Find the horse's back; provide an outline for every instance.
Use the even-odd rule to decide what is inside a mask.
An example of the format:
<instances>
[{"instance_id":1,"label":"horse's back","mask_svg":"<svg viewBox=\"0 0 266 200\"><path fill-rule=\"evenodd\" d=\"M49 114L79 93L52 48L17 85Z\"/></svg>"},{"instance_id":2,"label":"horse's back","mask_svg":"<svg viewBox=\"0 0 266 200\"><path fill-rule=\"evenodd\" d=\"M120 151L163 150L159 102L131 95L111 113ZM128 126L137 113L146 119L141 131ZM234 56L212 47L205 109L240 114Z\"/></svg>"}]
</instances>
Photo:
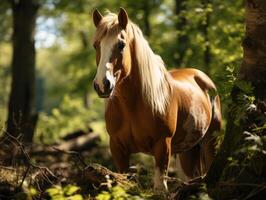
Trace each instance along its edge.
<instances>
[{"instance_id":1,"label":"horse's back","mask_svg":"<svg viewBox=\"0 0 266 200\"><path fill-rule=\"evenodd\" d=\"M175 80L184 81L190 79L194 79L195 81L202 90L216 90L215 84L212 81L206 74L201 71L197 69L191 68L185 68L181 69L176 69L169 71L169 72L174 79Z\"/></svg>"}]
</instances>

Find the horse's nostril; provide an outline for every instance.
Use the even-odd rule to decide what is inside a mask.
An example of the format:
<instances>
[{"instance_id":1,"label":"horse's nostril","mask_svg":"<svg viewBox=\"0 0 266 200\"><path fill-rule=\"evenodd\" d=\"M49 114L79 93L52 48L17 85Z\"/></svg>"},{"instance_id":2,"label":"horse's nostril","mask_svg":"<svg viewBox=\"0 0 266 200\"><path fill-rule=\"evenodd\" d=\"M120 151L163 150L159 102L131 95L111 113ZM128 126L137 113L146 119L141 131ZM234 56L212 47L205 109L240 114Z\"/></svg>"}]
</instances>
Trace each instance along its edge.
<instances>
[{"instance_id":1,"label":"horse's nostril","mask_svg":"<svg viewBox=\"0 0 266 200\"><path fill-rule=\"evenodd\" d=\"M110 82L107 78L104 78L103 82L105 89L105 91L108 90L106 91L110 90L111 83Z\"/></svg>"}]
</instances>

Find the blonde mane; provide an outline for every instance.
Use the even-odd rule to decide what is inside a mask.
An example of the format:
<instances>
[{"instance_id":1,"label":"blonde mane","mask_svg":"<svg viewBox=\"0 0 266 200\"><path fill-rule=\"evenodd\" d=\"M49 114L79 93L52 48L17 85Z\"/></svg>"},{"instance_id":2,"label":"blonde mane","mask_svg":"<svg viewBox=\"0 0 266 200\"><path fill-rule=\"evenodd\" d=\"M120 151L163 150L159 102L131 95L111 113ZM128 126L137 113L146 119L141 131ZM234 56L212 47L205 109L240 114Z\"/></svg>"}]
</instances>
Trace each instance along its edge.
<instances>
[{"instance_id":1,"label":"blonde mane","mask_svg":"<svg viewBox=\"0 0 266 200\"><path fill-rule=\"evenodd\" d=\"M131 29L132 27L134 37L136 53L137 63L138 61L139 72L142 88L143 95L146 99L153 109L153 111L164 115L169 100L170 86L170 78L166 69L163 61L160 56L154 54L147 41L144 37L140 29L134 24L130 23Z\"/></svg>"},{"instance_id":2,"label":"blonde mane","mask_svg":"<svg viewBox=\"0 0 266 200\"><path fill-rule=\"evenodd\" d=\"M135 43L135 52L139 74L141 82L142 93L144 98L151 107L153 112L154 113L165 114L166 108L168 104L170 96L171 88L170 80L172 80L167 70L161 57L157 55L153 52L138 26L133 23L129 21L126 32L131 41ZM96 33L95 41L99 40L98 41L106 35L118 34L121 30L118 24L118 20L117 15L112 13L108 13L101 21Z\"/></svg>"}]
</instances>

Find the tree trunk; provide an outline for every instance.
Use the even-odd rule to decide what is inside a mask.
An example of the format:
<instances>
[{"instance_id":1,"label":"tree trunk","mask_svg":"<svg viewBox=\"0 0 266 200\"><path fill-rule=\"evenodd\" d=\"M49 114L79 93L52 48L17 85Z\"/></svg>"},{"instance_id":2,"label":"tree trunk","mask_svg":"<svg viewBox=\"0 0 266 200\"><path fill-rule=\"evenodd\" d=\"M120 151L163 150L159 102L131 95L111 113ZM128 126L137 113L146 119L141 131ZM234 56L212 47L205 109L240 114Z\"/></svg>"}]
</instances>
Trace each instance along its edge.
<instances>
[{"instance_id":1,"label":"tree trunk","mask_svg":"<svg viewBox=\"0 0 266 200\"><path fill-rule=\"evenodd\" d=\"M207 10L209 5L208 4L210 3L209 0L201 0L202 6L203 4L203 8L205 11L205 18L202 25L202 33L204 37L204 41L205 45L203 46L205 46L203 54L204 66L206 69L206 71L205 71L209 76L210 72L210 66L211 58L210 49L210 45L208 29L210 21L210 12Z\"/></svg>"},{"instance_id":2,"label":"tree trunk","mask_svg":"<svg viewBox=\"0 0 266 200\"><path fill-rule=\"evenodd\" d=\"M243 147L243 144L248 143L244 135L248 133L254 133L254 128L261 127L266 124L266 119L265 115L266 109L266 59L266 0L246 0L246 35L243 41L244 56L237 80L231 94L232 102L228 109L227 126L224 141L206 177L206 181L209 193L215 198L224 199L229 199L233 197L224 194L230 190L231 195L240 194L249 195L253 192L252 198L257 199L263 198L262 193L265 189L266 171L266 158L265 153L258 152L255 154L247 154L246 152L239 154L239 147ZM237 110L247 95L250 95L236 83L242 82L250 83L253 87L253 94L256 101L244 110L245 118L236 123L240 117ZM253 134L261 139L264 150L265 152L265 142L262 137L266 135L265 128ZM238 163L236 167L230 166L229 158L237 159ZM243 160L250 161L242 166ZM264 188L259 187L264 181ZM225 183L232 182L228 185L222 185Z\"/></svg>"},{"instance_id":3,"label":"tree trunk","mask_svg":"<svg viewBox=\"0 0 266 200\"><path fill-rule=\"evenodd\" d=\"M176 41L177 42L176 47L177 47L176 51L178 51L178 56L179 57L175 58L175 62L176 66L180 67L183 63L184 55L185 57L186 50L188 46L188 40L189 40L186 34L181 33L181 34L178 35ZM175 14L177 18L176 21L175 26L177 31L184 30L185 26L186 26L187 22L186 18L182 15L182 12L186 10L185 0L175 0Z\"/></svg>"},{"instance_id":4,"label":"tree trunk","mask_svg":"<svg viewBox=\"0 0 266 200\"><path fill-rule=\"evenodd\" d=\"M239 78L243 80L250 81L253 85L255 89L255 95L261 99L265 99L266 95L265 82L266 84L266 14L265 16L266 10L266 1L262 0L248 0L246 4L246 35L243 41L244 55L243 61L240 69Z\"/></svg>"},{"instance_id":5,"label":"tree trunk","mask_svg":"<svg viewBox=\"0 0 266 200\"><path fill-rule=\"evenodd\" d=\"M144 1L143 4L143 8L144 14L143 18L144 22L144 34L148 37L150 37L151 33L151 29L150 22L149 17L150 19L150 13L151 9L150 2L148 1Z\"/></svg>"},{"instance_id":6,"label":"tree trunk","mask_svg":"<svg viewBox=\"0 0 266 200\"><path fill-rule=\"evenodd\" d=\"M86 32L87 31L81 30L80 33L80 37L82 45L82 50L85 51L87 50L88 46L88 36ZM89 109L90 105L89 91L88 88L85 88L83 92L83 103L85 108L88 109Z\"/></svg>"},{"instance_id":7,"label":"tree trunk","mask_svg":"<svg viewBox=\"0 0 266 200\"><path fill-rule=\"evenodd\" d=\"M12 78L11 93L9 99L7 129L7 133L15 137L21 136L21 140L25 143L29 143L32 142L35 127L37 120L37 115L33 114L34 104L35 76L35 57L34 34L36 23L37 11L39 6L37 4L34 0L20 0L16 1L14 0L9 2L11 2L13 18L13 36L12 40L13 44L12 69Z\"/></svg>"}]
</instances>

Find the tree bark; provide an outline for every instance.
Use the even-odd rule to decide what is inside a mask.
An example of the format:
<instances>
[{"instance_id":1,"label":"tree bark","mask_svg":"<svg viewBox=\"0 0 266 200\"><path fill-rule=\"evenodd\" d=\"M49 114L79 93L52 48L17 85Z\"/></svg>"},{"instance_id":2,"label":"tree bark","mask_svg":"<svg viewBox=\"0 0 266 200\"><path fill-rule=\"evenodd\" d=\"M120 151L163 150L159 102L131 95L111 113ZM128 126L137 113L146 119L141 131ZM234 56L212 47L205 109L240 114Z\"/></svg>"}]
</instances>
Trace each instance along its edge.
<instances>
[{"instance_id":1,"label":"tree bark","mask_svg":"<svg viewBox=\"0 0 266 200\"><path fill-rule=\"evenodd\" d=\"M150 18L149 20L150 16L150 13L151 9L150 2L148 1L144 1L143 4L143 8L144 14L143 18L144 22L144 34L148 37L150 37L151 33Z\"/></svg>"},{"instance_id":2,"label":"tree bark","mask_svg":"<svg viewBox=\"0 0 266 200\"><path fill-rule=\"evenodd\" d=\"M185 0L175 0L175 14L177 18L176 21L175 26L177 31L184 30L185 26L186 26L187 22L186 18L182 15L182 12L186 10ZM177 45L176 45L179 57L175 59L175 62L178 67L182 65L188 44L189 39L188 38L186 34L179 34L176 39Z\"/></svg>"},{"instance_id":3,"label":"tree bark","mask_svg":"<svg viewBox=\"0 0 266 200\"><path fill-rule=\"evenodd\" d=\"M226 199L221 196L227 191L232 190L231 194L238 192L238 194L248 194L255 190L254 188L245 186L245 188L241 187L221 187L221 183L225 181L232 181L235 183L255 183L259 186L264 181L265 185L266 176L265 167L266 169L265 154L257 154L249 159L250 155L244 155L243 158L238 158L238 160L250 159L249 165L240 166L239 164L237 168L230 168L228 158L230 157L234 157L242 144L246 142L244 132L245 131L252 133L255 127L260 127L266 124L265 114L266 110L266 78L266 14L266 0L246 0L246 14L245 18L246 26L246 34L242 44L244 52L243 59L237 79L237 81L244 81L250 83L253 87L253 94L255 98L254 104L249 108L244 111L246 118L239 123L235 123L239 116L237 111L245 95L249 95L241 88L236 84L231 93L232 103L228 109L227 126L224 141L206 177L206 181L209 193L215 198ZM254 194L254 199L260 199L263 189ZM260 138L266 135L265 128L257 134ZM259 166L263 170L260 172L255 168ZM252 108L252 113L249 109Z\"/></svg>"},{"instance_id":4,"label":"tree bark","mask_svg":"<svg viewBox=\"0 0 266 200\"><path fill-rule=\"evenodd\" d=\"M247 0L246 7L246 35L244 39L242 44L244 51L244 56L239 75L239 79L249 81L251 82L255 89L255 95L261 99L265 99L266 95L265 82L266 84L266 23L266 1L260 0Z\"/></svg>"},{"instance_id":5,"label":"tree bark","mask_svg":"<svg viewBox=\"0 0 266 200\"><path fill-rule=\"evenodd\" d=\"M39 5L33 0L20 0L16 1L11 1L13 20L13 34L12 41L13 45L12 66L12 80L11 91L9 99L8 113L7 130L8 133L15 137L21 136L21 140L25 143L29 143L32 142L35 127L37 120L37 115L33 114L34 110L35 73L35 49L34 32L35 30L37 13Z\"/></svg>"},{"instance_id":6,"label":"tree bark","mask_svg":"<svg viewBox=\"0 0 266 200\"><path fill-rule=\"evenodd\" d=\"M207 9L210 2L209 0L201 0L202 5L204 10L205 10L205 18L202 25L202 33L204 37L205 48L204 49L203 56L204 66L206 69L205 73L206 72L209 76L210 72L210 65L211 59L210 46L209 35L208 31L210 20L210 14L208 10Z\"/></svg>"}]
</instances>

